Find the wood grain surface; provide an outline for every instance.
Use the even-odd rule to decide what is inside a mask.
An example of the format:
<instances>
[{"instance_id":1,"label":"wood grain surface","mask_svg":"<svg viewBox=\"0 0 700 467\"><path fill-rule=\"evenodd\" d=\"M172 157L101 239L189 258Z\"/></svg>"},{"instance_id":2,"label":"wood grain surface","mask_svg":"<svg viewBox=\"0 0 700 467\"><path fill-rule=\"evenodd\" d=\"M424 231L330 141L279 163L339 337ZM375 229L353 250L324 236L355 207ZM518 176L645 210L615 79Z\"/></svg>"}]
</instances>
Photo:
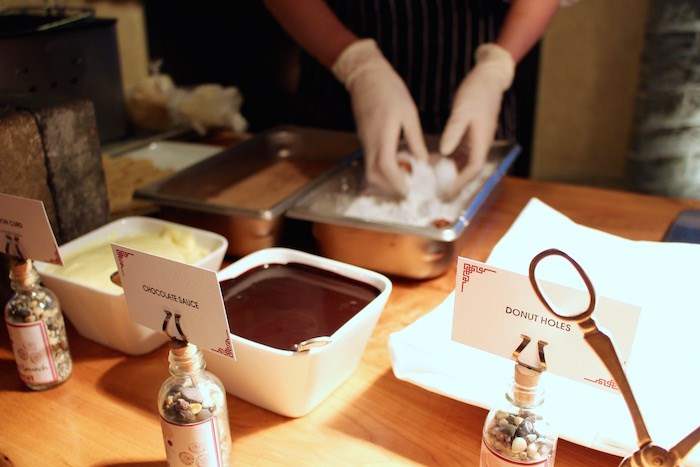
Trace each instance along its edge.
<instances>
[{"instance_id":1,"label":"wood grain surface","mask_svg":"<svg viewBox=\"0 0 700 467\"><path fill-rule=\"evenodd\" d=\"M289 419L272 413L229 395L228 402L233 443L232 454L235 465L478 465L481 433L486 411L422 389L393 377L387 346L388 335L405 327L437 306L454 287L454 267L442 276L425 282L391 277L394 288L355 373L313 412L299 419ZM168 375L167 345L143 356L127 356L83 338L69 324L69 338L74 361L74 374L64 385L38 393L24 388L18 377L5 325L0 332L0 454L17 466L165 466L165 456L156 405L157 391ZM506 177L465 233L468 237L462 255L484 261L497 241L501 238L530 198L536 197L581 224L627 238L639 240L660 240L671 221L684 208L700 208L698 201L672 199ZM560 440L556 460L557 467L616 466L621 459Z\"/></svg>"}]
</instances>

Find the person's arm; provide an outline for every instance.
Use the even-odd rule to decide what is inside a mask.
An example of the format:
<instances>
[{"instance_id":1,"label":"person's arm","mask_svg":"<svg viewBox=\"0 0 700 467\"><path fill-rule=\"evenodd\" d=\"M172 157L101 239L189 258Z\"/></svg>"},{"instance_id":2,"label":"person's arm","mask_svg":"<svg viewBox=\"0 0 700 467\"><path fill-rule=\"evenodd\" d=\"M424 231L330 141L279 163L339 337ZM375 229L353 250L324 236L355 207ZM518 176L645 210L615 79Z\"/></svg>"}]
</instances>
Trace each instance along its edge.
<instances>
[{"instance_id":1,"label":"person's arm","mask_svg":"<svg viewBox=\"0 0 700 467\"><path fill-rule=\"evenodd\" d=\"M496 132L503 94L512 84L516 63L522 59L541 37L557 11L560 0L514 0L509 10L495 43L483 44L476 49L475 56L476 64L461 83L455 95L450 116L443 131L440 143L440 152L444 155L459 155L458 159L466 159L466 165L462 167L454 183L443 192L446 199L452 199L475 177L480 173L483 168Z\"/></svg>"},{"instance_id":2,"label":"person's arm","mask_svg":"<svg viewBox=\"0 0 700 467\"><path fill-rule=\"evenodd\" d=\"M417 109L404 82L385 58L373 39L359 38L340 22L324 0L265 0L265 5L280 24L297 43L322 64L331 70L337 79L344 84L350 94L355 122L364 151L366 177L369 183L390 194L406 195L407 186L406 174L399 166L397 156L399 141L403 135L410 152L416 157L427 160L428 155Z\"/></svg>"},{"instance_id":3,"label":"person's arm","mask_svg":"<svg viewBox=\"0 0 700 467\"><path fill-rule=\"evenodd\" d=\"M325 0L264 0L265 5L277 21L300 46L326 67L330 69L342 52L352 43L358 40L357 36L340 22Z\"/></svg>"},{"instance_id":4,"label":"person's arm","mask_svg":"<svg viewBox=\"0 0 700 467\"><path fill-rule=\"evenodd\" d=\"M509 52L515 63L519 62L541 38L557 11L561 0L513 0L495 43Z\"/></svg>"}]
</instances>

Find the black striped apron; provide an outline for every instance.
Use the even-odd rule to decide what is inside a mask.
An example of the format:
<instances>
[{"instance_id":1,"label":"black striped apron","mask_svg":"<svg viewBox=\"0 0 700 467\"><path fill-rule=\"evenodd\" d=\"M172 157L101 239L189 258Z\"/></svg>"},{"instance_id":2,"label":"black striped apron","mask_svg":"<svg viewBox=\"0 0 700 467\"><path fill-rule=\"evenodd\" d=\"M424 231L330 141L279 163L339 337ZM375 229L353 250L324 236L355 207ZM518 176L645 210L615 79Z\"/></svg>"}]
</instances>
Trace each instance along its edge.
<instances>
[{"instance_id":1,"label":"black striped apron","mask_svg":"<svg viewBox=\"0 0 700 467\"><path fill-rule=\"evenodd\" d=\"M459 84L473 64L474 50L482 43L494 41L508 6L503 0L328 0L329 4L341 21L359 37L374 38L387 59L406 83L418 108L425 133L440 133L450 113L453 96ZM300 80L295 103L295 121L303 125L348 130L354 129L349 97L342 85L336 81L332 74L305 53L302 57ZM498 137L515 141L515 99L510 91L504 97L499 123Z\"/></svg>"}]
</instances>

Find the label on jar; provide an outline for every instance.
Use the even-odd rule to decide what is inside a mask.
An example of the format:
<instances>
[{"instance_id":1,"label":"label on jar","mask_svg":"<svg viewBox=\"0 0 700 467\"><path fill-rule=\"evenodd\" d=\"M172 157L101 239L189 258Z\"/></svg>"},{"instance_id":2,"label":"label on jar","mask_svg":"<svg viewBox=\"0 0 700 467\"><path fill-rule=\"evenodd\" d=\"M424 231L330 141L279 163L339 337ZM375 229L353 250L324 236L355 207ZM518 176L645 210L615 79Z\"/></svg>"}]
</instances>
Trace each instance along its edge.
<instances>
[{"instance_id":1,"label":"label on jar","mask_svg":"<svg viewBox=\"0 0 700 467\"><path fill-rule=\"evenodd\" d=\"M20 377L25 383L38 385L55 383L59 380L53 356L50 350L50 345L46 327L43 320L31 323L7 323L8 331Z\"/></svg>"},{"instance_id":2,"label":"label on jar","mask_svg":"<svg viewBox=\"0 0 700 467\"><path fill-rule=\"evenodd\" d=\"M530 460L516 460L507 458L500 455L490 448L486 443L482 441L480 461L480 467L508 467L517 466L540 467L552 467L554 464L549 462L549 458L534 461Z\"/></svg>"},{"instance_id":3,"label":"label on jar","mask_svg":"<svg viewBox=\"0 0 700 467\"><path fill-rule=\"evenodd\" d=\"M214 417L199 423L184 425L175 424L161 418L161 424L167 459L169 466L194 466L201 467L206 466L219 467L223 466L221 447L221 442L219 434L218 417Z\"/></svg>"}]
</instances>

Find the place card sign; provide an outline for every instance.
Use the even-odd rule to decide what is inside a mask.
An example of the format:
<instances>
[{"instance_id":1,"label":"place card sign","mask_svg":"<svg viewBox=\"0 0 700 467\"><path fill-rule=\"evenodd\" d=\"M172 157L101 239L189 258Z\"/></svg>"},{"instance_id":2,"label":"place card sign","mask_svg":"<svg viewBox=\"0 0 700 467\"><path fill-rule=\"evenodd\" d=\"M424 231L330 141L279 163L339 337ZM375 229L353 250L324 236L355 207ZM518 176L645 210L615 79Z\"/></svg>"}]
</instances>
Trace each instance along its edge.
<instances>
[{"instance_id":1,"label":"place card sign","mask_svg":"<svg viewBox=\"0 0 700 467\"><path fill-rule=\"evenodd\" d=\"M56 239L47 216L43 202L36 200L0 193L0 241L2 245L1 252L10 256L21 259L30 259L59 265L63 265Z\"/></svg>"},{"instance_id":2,"label":"place card sign","mask_svg":"<svg viewBox=\"0 0 700 467\"><path fill-rule=\"evenodd\" d=\"M230 358L236 358L232 345L226 312L216 272L195 266L182 263L113 243L112 248L130 314L135 322L157 331L162 331L165 322L168 335Z\"/></svg>"},{"instance_id":3,"label":"place card sign","mask_svg":"<svg viewBox=\"0 0 700 467\"><path fill-rule=\"evenodd\" d=\"M547 371L558 375L613 391L617 391L614 381L601 361L585 341L581 330L576 322L562 320L550 312L539 300L533 289L528 276L494 267L484 263L460 257L458 261L452 334L452 340L507 358L513 358L513 353L523 341L523 334L532 340L518 357L525 363L535 367L539 364L537 341L543 341ZM597 297L597 305L593 315L599 327L611 337L623 366L627 363L631 352L641 311L640 307L602 297ZM588 296L586 291L547 282L539 281L550 296L556 297L556 303L588 303Z\"/></svg>"}]
</instances>

